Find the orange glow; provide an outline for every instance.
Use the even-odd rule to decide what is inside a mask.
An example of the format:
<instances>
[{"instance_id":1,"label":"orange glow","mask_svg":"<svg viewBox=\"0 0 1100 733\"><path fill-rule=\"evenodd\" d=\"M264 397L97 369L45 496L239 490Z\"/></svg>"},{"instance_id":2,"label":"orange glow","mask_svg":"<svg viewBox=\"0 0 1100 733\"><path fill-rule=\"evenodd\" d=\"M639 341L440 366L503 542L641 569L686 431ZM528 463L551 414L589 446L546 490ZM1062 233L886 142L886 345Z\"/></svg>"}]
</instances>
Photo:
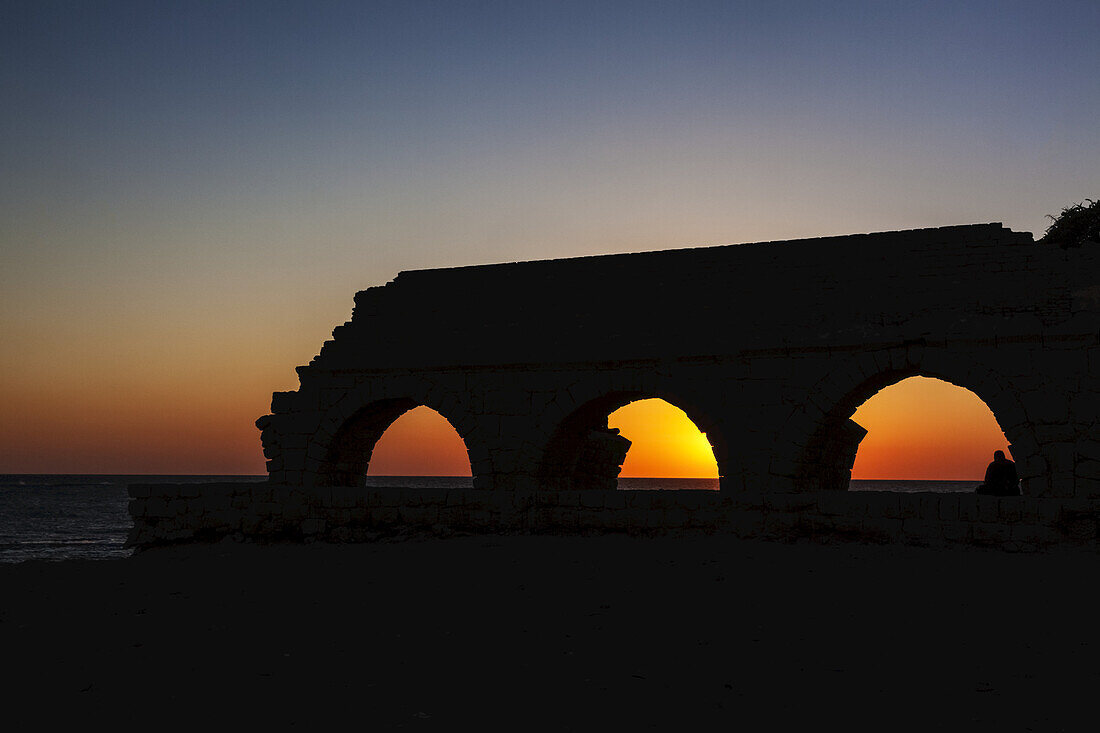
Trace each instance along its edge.
<instances>
[{"instance_id":1,"label":"orange glow","mask_svg":"<svg viewBox=\"0 0 1100 733\"><path fill-rule=\"evenodd\" d=\"M706 435L699 430L684 411L661 399L646 399L630 403L609 415L608 426L619 429L622 435L633 442L619 476L629 478L718 478L718 467Z\"/></svg>"},{"instance_id":2,"label":"orange glow","mask_svg":"<svg viewBox=\"0 0 1100 733\"><path fill-rule=\"evenodd\" d=\"M1004 450L1008 456L1008 443L991 410L973 392L936 379L912 377L882 390L858 408L852 419L868 431L859 448L853 469L853 479L981 480L995 450Z\"/></svg>"},{"instance_id":3,"label":"orange glow","mask_svg":"<svg viewBox=\"0 0 1100 733\"><path fill-rule=\"evenodd\" d=\"M162 302L132 307L132 297L107 288L108 295L76 302L63 298L42 303L42 312L62 311L48 325L35 313L0 309L0 332L5 333L0 354L0 473L211 474L264 474L265 465L254 420L270 411L271 391L298 388L292 364L305 362L317 349L309 336L277 340L277 318L245 329L217 309L218 297L195 298L188 307L170 311Z\"/></svg>"},{"instance_id":4,"label":"orange glow","mask_svg":"<svg viewBox=\"0 0 1100 733\"><path fill-rule=\"evenodd\" d=\"M368 475L377 476L471 476L471 468L465 444L453 426L439 413L424 405L408 411L392 423L377 442L368 467Z\"/></svg>"},{"instance_id":5,"label":"orange glow","mask_svg":"<svg viewBox=\"0 0 1100 733\"><path fill-rule=\"evenodd\" d=\"M205 375L146 375L128 382L129 374L92 374L72 380L24 379L2 394L5 406L3 419L0 423L0 472L27 473L188 474L263 474L265 461L257 446L258 432L252 422L268 409L271 385L242 372L220 374L220 382L211 379L203 385Z\"/></svg>"}]
</instances>

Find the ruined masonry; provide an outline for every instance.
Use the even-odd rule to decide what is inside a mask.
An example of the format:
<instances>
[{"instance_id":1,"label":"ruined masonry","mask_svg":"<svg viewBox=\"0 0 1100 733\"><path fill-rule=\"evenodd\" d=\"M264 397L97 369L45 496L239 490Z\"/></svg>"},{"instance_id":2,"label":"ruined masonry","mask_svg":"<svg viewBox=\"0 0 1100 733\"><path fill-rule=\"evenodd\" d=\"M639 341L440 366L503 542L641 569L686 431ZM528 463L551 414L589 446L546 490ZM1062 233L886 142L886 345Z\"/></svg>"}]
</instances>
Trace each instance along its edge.
<instances>
[{"instance_id":1,"label":"ruined masonry","mask_svg":"<svg viewBox=\"0 0 1100 733\"><path fill-rule=\"evenodd\" d=\"M270 482L219 489L192 497L135 487L135 545L218 533L354 539L398 525L440 530L463 526L497 531L699 529L753 536L837 536L924 542L985 542L1016 547L1095 541L1100 482L1100 248L1064 249L1034 242L1032 235L989 224L849 236L406 272L387 284L357 293L351 320L337 328L311 364L298 368L299 390L274 394L270 414L258 419ZM849 418L877 390L914 375L936 377L973 391L990 407L1008 439L1022 479L1024 497L863 495L846 492L855 453L865 432ZM607 415L630 401L659 397L683 409L711 441L721 476L719 492L615 492L616 478L629 442L607 429ZM438 492L360 489L375 443L397 417L421 404L446 416L466 443L475 489Z\"/></svg>"}]
</instances>

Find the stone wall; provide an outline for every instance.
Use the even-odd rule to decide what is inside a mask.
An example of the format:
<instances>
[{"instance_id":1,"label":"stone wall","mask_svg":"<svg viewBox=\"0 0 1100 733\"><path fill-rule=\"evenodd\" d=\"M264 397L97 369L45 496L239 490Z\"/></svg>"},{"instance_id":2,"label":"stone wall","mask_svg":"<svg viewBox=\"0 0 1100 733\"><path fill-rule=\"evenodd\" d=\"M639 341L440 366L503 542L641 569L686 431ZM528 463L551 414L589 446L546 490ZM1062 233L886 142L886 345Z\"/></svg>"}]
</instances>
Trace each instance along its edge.
<instances>
[{"instance_id":1,"label":"stone wall","mask_svg":"<svg viewBox=\"0 0 1100 733\"><path fill-rule=\"evenodd\" d=\"M135 524L128 543L141 549L161 544L227 538L257 541L367 541L403 531L445 536L456 531L487 533L553 533L622 532L638 534L673 532L722 533L737 537L793 540L904 543L929 546L974 545L1014 551L1035 551L1054 546L1098 547L1100 501L1027 497L991 497L972 494L911 494L884 492L808 492L618 491L498 491L471 489L433 489L290 486L260 482L246 483L132 485L130 509Z\"/></svg>"},{"instance_id":2,"label":"stone wall","mask_svg":"<svg viewBox=\"0 0 1100 733\"><path fill-rule=\"evenodd\" d=\"M337 328L311 364L298 368L300 389L273 394L271 413L257 420L270 479L275 485L356 485L365 476L374 444L393 420L416 405L427 405L447 417L466 443L476 488L495 491L533 491L615 486L615 449L604 433L608 413L632 401L657 396L683 409L712 442L723 493L842 491L863 431L848 418L876 391L913 375L936 377L971 390L989 406L1007 437L1028 497L1100 498L1100 248L1064 249L1037 244L1030 235L990 224L830 238L400 273L392 283L356 294L352 320Z\"/></svg>"},{"instance_id":3,"label":"stone wall","mask_svg":"<svg viewBox=\"0 0 1100 733\"><path fill-rule=\"evenodd\" d=\"M299 390L274 393L270 413L257 420L270 481L262 485L133 486L134 545L225 536L346 541L402 529L433 532L707 531L745 536L983 545L1022 550L1061 544L1096 544L1100 492L1100 247L1061 248L1037 244L1030 235L987 224L900 232L399 273L393 282L357 293L351 320L336 329L309 365L298 367ZM971 390L989 406L1011 445L1024 497L845 492L863 429L850 420L858 406L884 387L916 375L935 377ZM629 441L608 431L607 415L629 402L656 396L683 409L711 441L720 474L720 492L622 492L613 487ZM465 442L474 478L472 490L363 489L373 448L390 423L417 405L428 405L449 420Z\"/></svg>"}]
</instances>

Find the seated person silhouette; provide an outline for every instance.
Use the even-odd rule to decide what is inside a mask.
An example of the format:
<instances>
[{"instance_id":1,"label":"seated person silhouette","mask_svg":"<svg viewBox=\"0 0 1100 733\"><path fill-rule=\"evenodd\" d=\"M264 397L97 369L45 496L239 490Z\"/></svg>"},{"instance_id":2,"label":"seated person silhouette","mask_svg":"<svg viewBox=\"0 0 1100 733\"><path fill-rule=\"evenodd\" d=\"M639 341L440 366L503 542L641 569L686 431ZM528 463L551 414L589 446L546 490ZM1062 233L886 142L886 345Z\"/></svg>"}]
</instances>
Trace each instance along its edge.
<instances>
[{"instance_id":1,"label":"seated person silhouette","mask_svg":"<svg viewBox=\"0 0 1100 733\"><path fill-rule=\"evenodd\" d=\"M994 452L994 460L987 468L983 484L977 487L976 493L980 494L998 496L1017 496L1021 494L1019 487L1019 480L1014 462L1007 460L1004 452L999 450Z\"/></svg>"}]
</instances>

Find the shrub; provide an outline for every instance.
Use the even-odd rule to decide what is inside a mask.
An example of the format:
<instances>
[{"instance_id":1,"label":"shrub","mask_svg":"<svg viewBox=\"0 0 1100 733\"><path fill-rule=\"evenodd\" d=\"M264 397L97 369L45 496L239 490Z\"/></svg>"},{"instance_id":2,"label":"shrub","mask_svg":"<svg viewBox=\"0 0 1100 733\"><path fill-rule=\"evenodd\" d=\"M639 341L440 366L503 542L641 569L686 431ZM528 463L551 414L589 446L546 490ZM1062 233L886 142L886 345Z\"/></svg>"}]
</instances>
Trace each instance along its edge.
<instances>
[{"instance_id":1,"label":"shrub","mask_svg":"<svg viewBox=\"0 0 1100 733\"><path fill-rule=\"evenodd\" d=\"M1052 223L1045 233L1040 242L1056 244L1063 248L1078 247L1087 243L1100 244L1100 201L1085 199L1088 204L1078 203L1065 208L1058 217L1047 215L1052 219Z\"/></svg>"}]
</instances>

